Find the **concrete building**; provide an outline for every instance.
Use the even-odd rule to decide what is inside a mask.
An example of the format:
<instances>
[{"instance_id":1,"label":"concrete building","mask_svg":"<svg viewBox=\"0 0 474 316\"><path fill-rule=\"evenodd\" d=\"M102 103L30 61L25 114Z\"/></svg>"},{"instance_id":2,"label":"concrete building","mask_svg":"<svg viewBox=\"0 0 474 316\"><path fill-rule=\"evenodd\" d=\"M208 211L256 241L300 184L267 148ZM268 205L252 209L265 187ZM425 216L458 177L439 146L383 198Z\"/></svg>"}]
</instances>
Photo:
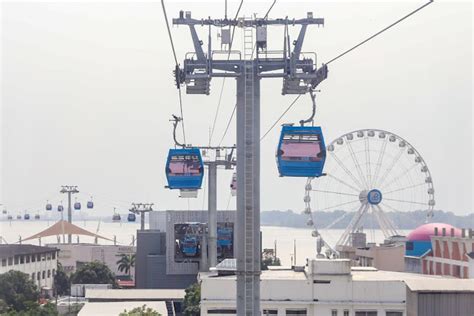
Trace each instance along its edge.
<instances>
[{"instance_id":1,"label":"concrete building","mask_svg":"<svg viewBox=\"0 0 474 316\"><path fill-rule=\"evenodd\" d=\"M369 247L355 249L355 255L358 260L358 265L364 267L374 267L379 270L387 271L391 271L404 272L405 270L404 254L405 254L405 243L385 243L378 245L373 245Z\"/></svg>"},{"instance_id":2,"label":"concrete building","mask_svg":"<svg viewBox=\"0 0 474 316\"><path fill-rule=\"evenodd\" d=\"M474 315L474 283L470 280L445 279L427 280L408 280L405 282L407 286L407 299L406 304L407 316L444 316L448 315L465 316L470 316Z\"/></svg>"},{"instance_id":3,"label":"concrete building","mask_svg":"<svg viewBox=\"0 0 474 316\"><path fill-rule=\"evenodd\" d=\"M382 271L368 267L351 267L348 259L329 260L325 259L314 259L308 261L307 266L293 269L274 269L261 272L261 306L263 315L307 315L330 316L407 316L406 306L407 292L406 281L411 280L434 280L440 277L406 273ZM223 270L218 266L216 272L200 273L199 278L201 285L201 315L224 315L235 314L235 285L236 281L235 270L231 269L232 264L225 262Z\"/></svg>"},{"instance_id":4,"label":"concrete building","mask_svg":"<svg viewBox=\"0 0 474 316\"><path fill-rule=\"evenodd\" d=\"M425 225L419 227L409 234L406 246L405 269L408 272L455 277L458 278L474 278L474 235L472 230L461 230L446 224L434 223Z\"/></svg>"},{"instance_id":5,"label":"concrete building","mask_svg":"<svg viewBox=\"0 0 474 316\"><path fill-rule=\"evenodd\" d=\"M119 271L116 263L122 254L131 255L135 254L136 248L132 246L110 245L90 244L86 243L72 244L59 243L57 244L48 244L47 247L54 247L60 250L58 257L58 259L66 272L74 272L82 264L95 261L101 262L105 264L118 276L125 274ZM134 268L132 268L131 275L134 276Z\"/></svg>"},{"instance_id":6,"label":"concrete building","mask_svg":"<svg viewBox=\"0 0 474 316\"><path fill-rule=\"evenodd\" d=\"M58 249L50 247L46 247L24 244L18 244L14 245L6 244L0 244L0 259L1 263L0 268L0 274L5 273L11 270L19 271L28 274L41 291L49 291L53 288L54 276L56 272L58 259L57 257Z\"/></svg>"},{"instance_id":7,"label":"concrete building","mask_svg":"<svg viewBox=\"0 0 474 316\"><path fill-rule=\"evenodd\" d=\"M144 289L183 289L196 282L198 271L205 271L209 270L207 248L207 231L208 211L151 211L149 215L149 230L137 231L137 240L136 272L135 276L137 288ZM221 243L227 245L218 249L218 260L233 256L233 226L235 222L235 211L217 211L218 231L218 248L220 243L220 229L230 235ZM183 240L190 240L195 242L195 253L183 253L182 248ZM192 238L187 238L183 231L194 231Z\"/></svg>"}]
</instances>

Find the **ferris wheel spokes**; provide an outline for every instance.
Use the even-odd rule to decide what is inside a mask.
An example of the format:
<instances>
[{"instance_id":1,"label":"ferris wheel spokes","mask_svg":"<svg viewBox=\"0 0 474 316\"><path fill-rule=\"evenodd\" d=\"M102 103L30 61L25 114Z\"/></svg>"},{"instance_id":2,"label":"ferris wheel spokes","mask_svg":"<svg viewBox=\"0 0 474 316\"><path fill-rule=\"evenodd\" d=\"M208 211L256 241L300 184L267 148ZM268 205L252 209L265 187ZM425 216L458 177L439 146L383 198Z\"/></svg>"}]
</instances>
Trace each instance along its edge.
<instances>
[{"instance_id":1,"label":"ferris wheel spokes","mask_svg":"<svg viewBox=\"0 0 474 316\"><path fill-rule=\"evenodd\" d=\"M359 225L358 225L360 221L363 216L367 211L369 207L368 203L363 203L355 214L351 220L348 226L345 230L336 244L337 245L347 245L349 241L349 237L351 233L354 233L357 229Z\"/></svg>"},{"instance_id":2,"label":"ferris wheel spokes","mask_svg":"<svg viewBox=\"0 0 474 316\"><path fill-rule=\"evenodd\" d=\"M369 189L369 186L367 176L364 176L358 160L356 154L355 154L351 144L351 140L347 140L348 147L354 164L356 167L356 169L358 172L360 179L364 185L363 186L364 189Z\"/></svg>"},{"instance_id":3,"label":"ferris wheel spokes","mask_svg":"<svg viewBox=\"0 0 474 316\"><path fill-rule=\"evenodd\" d=\"M361 190L365 187L363 185L342 162L337 156L334 152L331 152L331 155L341 168L341 169L345 171L347 175L349 175L352 180L353 182L354 180L354 184L359 187L359 190Z\"/></svg>"}]
</instances>

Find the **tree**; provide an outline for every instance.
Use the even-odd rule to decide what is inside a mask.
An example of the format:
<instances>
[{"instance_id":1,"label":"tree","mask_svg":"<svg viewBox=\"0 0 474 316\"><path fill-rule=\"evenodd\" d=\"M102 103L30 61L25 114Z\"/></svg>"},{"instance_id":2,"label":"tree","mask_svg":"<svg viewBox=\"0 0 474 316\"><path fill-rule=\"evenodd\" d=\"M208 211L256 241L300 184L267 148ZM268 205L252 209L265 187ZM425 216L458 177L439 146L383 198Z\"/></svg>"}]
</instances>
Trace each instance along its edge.
<instances>
[{"instance_id":1,"label":"tree","mask_svg":"<svg viewBox=\"0 0 474 316\"><path fill-rule=\"evenodd\" d=\"M0 274L0 300L3 301L2 306L8 306L8 310L13 311L24 311L32 305L37 304L39 293L36 286L26 273L11 270L10 271L2 274Z\"/></svg>"},{"instance_id":2,"label":"tree","mask_svg":"<svg viewBox=\"0 0 474 316\"><path fill-rule=\"evenodd\" d=\"M126 254L122 254L121 253L120 258L116 263L118 266L118 270L121 272L123 272L129 275L129 278L131 278L131 268L134 267L135 263L135 254L130 255Z\"/></svg>"},{"instance_id":3,"label":"tree","mask_svg":"<svg viewBox=\"0 0 474 316\"><path fill-rule=\"evenodd\" d=\"M184 306L184 315L189 316L199 316L200 314L200 309L201 289L200 284L196 283L185 289L185 295L183 304Z\"/></svg>"},{"instance_id":4,"label":"tree","mask_svg":"<svg viewBox=\"0 0 474 316\"><path fill-rule=\"evenodd\" d=\"M70 279L72 284L112 284L113 287L116 288L117 284L114 273L110 270L108 266L103 263L96 261L86 263L77 269L75 273L72 274Z\"/></svg>"},{"instance_id":5,"label":"tree","mask_svg":"<svg viewBox=\"0 0 474 316\"><path fill-rule=\"evenodd\" d=\"M58 267L56 273L54 277L54 281L56 293L59 295L69 295L70 291L70 287L71 283L70 279L64 270L64 269L60 263L58 261Z\"/></svg>"},{"instance_id":6,"label":"tree","mask_svg":"<svg viewBox=\"0 0 474 316\"><path fill-rule=\"evenodd\" d=\"M58 316L59 314L56 309L56 305L49 303L46 304L41 306L36 303L32 303L26 310L22 311L16 311L12 310L8 312L4 313L1 313L2 316Z\"/></svg>"},{"instance_id":7,"label":"tree","mask_svg":"<svg viewBox=\"0 0 474 316\"><path fill-rule=\"evenodd\" d=\"M147 309L146 305L141 306L143 307L137 307L129 311L128 312L125 308L124 312L120 313L119 316L161 316L161 314L154 310L149 307Z\"/></svg>"}]
</instances>

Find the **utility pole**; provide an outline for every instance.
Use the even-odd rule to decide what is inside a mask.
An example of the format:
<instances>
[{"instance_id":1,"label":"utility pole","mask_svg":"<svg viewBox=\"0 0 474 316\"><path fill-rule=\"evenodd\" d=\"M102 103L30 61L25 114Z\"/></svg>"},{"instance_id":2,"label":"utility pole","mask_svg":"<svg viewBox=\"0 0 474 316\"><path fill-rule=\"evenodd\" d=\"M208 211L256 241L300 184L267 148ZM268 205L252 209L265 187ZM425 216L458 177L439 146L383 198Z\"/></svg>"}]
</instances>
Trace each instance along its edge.
<instances>
[{"instance_id":1,"label":"utility pole","mask_svg":"<svg viewBox=\"0 0 474 316\"><path fill-rule=\"evenodd\" d=\"M60 189L60 193L67 193L68 195L68 222L71 223L72 223L72 194L80 193L78 192L77 186L63 185L61 191ZM68 234L68 242L69 244L73 241L72 240L71 234Z\"/></svg>"},{"instance_id":2,"label":"utility pole","mask_svg":"<svg viewBox=\"0 0 474 316\"><path fill-rule=\"evenodd\" d=\"M177 88L186 83L186 93L191 94L210 94L210 82L213 77L228 77L236 79L237 87L237 217L236 225L237 289L236 305L238 315L260 315L260 276L261 272L260 261L260 99L260 80L264 78L283 78L282 94L303 94L309 91L309 87L314 88L327 77L327 67L323 64L318 70L315 59L307 58L316 54L302 55L302 45L308 25L324 25L324 18L313 18L311 11L304 19L290 19L286 18L276 19L259 18L217 19L193 19L190 12L180 11L179 17L173 20L173 25L187 25L190 31L194 48L193 54L188 54L182 68L175 66L175 77ZM222 29L233 26L243 28L243 53L233 51L232 59L219 58L219 54L231 57L228 51L213 51L211 43L211 27ZM267 27L274 25L284 26L283 50L278 53L267 51ZM204 26L209 29L206 55L202 43L196 31L196 26ZM294 48L290 47L288 26L301 25L298 38L294 42ZM222 37L222 44L229 46L231 39L227 37Z\"/></svg>"},{"instance_id":3,"label":"utility pole","mask_svg":"<svg viewBox=\"0 0 474 316\"><path fill-rule=\"evenodd\" d=\"M132 207L129 210L130 212L141 216L141 226L140 230L145 230L145 213L152 211L153 211L153 203L132 203Z\"/></svg>"}]
</instances>

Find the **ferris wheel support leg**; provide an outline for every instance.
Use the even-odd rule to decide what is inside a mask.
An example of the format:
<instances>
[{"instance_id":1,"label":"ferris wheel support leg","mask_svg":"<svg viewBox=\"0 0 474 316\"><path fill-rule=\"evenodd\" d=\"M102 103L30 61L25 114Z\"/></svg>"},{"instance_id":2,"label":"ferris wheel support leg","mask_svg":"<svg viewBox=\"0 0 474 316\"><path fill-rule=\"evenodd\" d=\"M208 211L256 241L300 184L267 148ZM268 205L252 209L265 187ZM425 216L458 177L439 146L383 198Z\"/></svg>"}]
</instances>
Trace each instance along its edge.
<instances>
[{"instance_id":1,"label":"ferris wheel support leg","mask_svg":"<svg viewBox=\"0 0 474 316\"><path fill-rule=\"evenodd\" d=\"M347 245L349 241L349 237L351 233L355 232L362 217L367 211L369 207L367 203L363 203L360 207L354 216L346 229L336 244L336 246L339 245Z\"/></svg>"},{"instance_id":2,"label":"ferris wheel support leg","mask_svg":"<svg viewBox=\"0 0 474 316\"><path fill-rule=\"evenodd\" d=\"M384 212L380 206L378 205L375 206L382 219L386 224L390 232L391 236L399 235L399 234L393 223Z\"/></svg>"}]
</instances>

